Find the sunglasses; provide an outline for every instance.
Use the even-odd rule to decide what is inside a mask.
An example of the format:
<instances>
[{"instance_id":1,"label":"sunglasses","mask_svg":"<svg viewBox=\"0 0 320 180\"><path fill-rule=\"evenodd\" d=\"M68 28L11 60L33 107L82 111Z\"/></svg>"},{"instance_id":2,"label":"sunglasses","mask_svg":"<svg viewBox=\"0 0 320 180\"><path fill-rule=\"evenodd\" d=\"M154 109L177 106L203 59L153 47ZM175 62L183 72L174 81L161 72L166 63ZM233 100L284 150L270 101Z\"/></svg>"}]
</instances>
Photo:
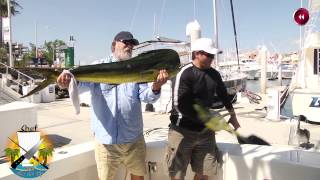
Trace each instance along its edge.
<instances>
[{"instance_id":1,"label":"sunglasses","mask_svg":"<svg viewBox=\"0 0 320 180\"><path fill-rule=\"evenodd\" d=\"M199 51L199 53L200 53L211 59L214 59L215 55L213 54L208 53L204 51Z\"/></svg>"},{"instance_id":2,"label":"sunglasses","mask_svg":"<svg viewBox=\"0 0 320 180\"><path fill-rule=\"evenodd\" d=\"M130 45L134 46L135 45L134 41L130 40L118 40L121 42L125 44L126 45Z\"/></svg>"}]
</instances>

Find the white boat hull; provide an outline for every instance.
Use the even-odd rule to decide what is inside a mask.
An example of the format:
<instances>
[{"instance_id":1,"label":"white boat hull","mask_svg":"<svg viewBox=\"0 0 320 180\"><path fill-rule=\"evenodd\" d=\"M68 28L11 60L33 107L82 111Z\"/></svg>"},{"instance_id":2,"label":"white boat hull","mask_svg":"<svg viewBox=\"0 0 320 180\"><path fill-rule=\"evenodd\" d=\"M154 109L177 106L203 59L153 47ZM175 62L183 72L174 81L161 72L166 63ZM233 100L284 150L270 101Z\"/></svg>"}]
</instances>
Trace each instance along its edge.
<instances>
[{"instance_id":1,"label":"white boat hull","mask_svg":"<svg viewBox=\"0 0 320 180\"><path fill-rule=\"evenodd\" d=\"M275 146L243 145L227 143L218 143L218 147L222 153L223 162L216 172L216 177L210 177L210 179L221 180L245 180L250 179L254 180L263 179L302 180L302 179L315 180L319 180L320 174L320 156L318 152L313 152L296 149L286 146L279 147ZM85 180L89 179L94 180L98 180L95 163L94 154L94 142L88 142L82 144L56 149L53 155L54 159L50 164L50 170L37 179L42 180L68 180L72 179ZM159 138L159 134L155 133L152 137L146 137L147 152L146 163L147 173L144 179L161 180L169 180L165 160L166 145L167 141L163 134ZM10 163L4 163L0 165L0 180L17 179L19 178L9 169ZM124 180L127 173L123 166L118 171L115 180ZM185 180L193 179L193 174L189 166ZM128 174L126 179L130 179Z\"/></svg>"},{"instance_id":2,"label":"white boat hull","mask_svg":"<svg viewBox=\"0 0 320 180\"><path fill-rule=\"evenodd\" d=\"M292 102L293 106L292 107L293 115L305 115L309 121L315 122L316 123L320 123L320 89L316 90L308 89L297 89L292 92L293 96L292 97Z\"/></svg>"},{"instance_id":3,"label":"white boat hull","mask_svg":"<svg viewBox=\"0 0 320 180\"><path fill-rule=\"evenodd\" d=\"M278 76L278 71L267 71L266 76L267 79L273 80L277 78ZM260 78L261 76L261 71L259 71L258 73L257 71L255 78Z\"/></svg>"},{"instance_id":4,"label":"white boat hull","mask_svg":"<svg viewBox=\"0 0 320 180\"><path fill-rule=\"evenodd\" d=\"M255 69L257 70L251 70L241 71L247 75L247 79L250 80L255 80L259 78L256 77L257 73L261 70L259 69Z\"/></svg>"}]
</instances>

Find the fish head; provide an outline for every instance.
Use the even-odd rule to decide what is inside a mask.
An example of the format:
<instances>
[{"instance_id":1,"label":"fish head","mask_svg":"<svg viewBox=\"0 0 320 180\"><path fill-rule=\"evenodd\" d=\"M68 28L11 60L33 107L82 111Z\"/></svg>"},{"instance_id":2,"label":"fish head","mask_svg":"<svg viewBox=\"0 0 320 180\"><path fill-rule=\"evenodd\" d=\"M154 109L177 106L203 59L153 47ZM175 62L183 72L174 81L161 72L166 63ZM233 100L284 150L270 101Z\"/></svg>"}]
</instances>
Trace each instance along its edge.
<instances>
[{"instance_id":1,"label":"fish head","mask_svg":"<svg viewBox=\"0 0 320 180\"><path fill-rule=\"evenodd\" d=\"M214 111L210 111L202 106L198 104L194 104L193 106L198 115L199 119L202 120L207 128L211 130L216 132L219 131L224 130L232 133L233 131L224 118L225 115L221 115L220 113Z\"/></svg>"}]
</instances>

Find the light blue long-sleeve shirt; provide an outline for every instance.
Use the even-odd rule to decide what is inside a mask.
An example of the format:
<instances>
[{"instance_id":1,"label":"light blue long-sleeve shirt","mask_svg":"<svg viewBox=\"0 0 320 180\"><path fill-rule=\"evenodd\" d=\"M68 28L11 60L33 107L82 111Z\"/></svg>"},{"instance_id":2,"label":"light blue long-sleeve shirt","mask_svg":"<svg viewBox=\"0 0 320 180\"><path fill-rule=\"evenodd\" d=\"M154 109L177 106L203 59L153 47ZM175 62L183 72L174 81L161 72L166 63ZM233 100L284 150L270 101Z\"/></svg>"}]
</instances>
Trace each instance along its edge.
<instances>
[{"instance_id":1,"label":"light blue long-sleeve shirt","mask_svg":"<svg viewBox=\"0 0 320 180\"><path fill-rule=\"evenodd\" d=\"M98 83L79 82L79 91L89 90L91 95L91 128L97 140L103 144L121 144L133 142L143 136L143 123L142 116L141 101L147 103L154 103L160 96L160 94L154 94L151 88L148 84L126 83L118 85L114 85ZM108 58L100 61L99 63L107 63L115 61L112 55Z\"/></svg>"}]
</instances>

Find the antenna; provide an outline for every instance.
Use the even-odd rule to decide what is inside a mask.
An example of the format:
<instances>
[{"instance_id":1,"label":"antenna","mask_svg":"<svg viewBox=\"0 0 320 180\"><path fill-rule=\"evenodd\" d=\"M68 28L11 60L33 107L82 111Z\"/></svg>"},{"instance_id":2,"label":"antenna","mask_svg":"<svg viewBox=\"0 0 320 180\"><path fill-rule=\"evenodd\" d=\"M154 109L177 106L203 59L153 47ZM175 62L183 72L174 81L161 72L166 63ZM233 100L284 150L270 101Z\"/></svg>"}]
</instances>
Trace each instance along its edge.
<instances>
[{"instance_id":1,"label":"antenna","mask_svg":"<svg viewBox=\"0 0 320 180\"><path fill-rule=\"evenodd\" d=\"M161 23L163 19L165 4L166 4L166 0L163 0L162 3L162 5L159 19L158 32L158 36L160 33L160 29Z\"/></svg>"},{"instance_id":2,"label":"antenna","mask_svg":"<svg viewBox=\"0 0 320 180\"><path fill-rule=\"evenodd\" d=\"M194 0L193 9L194 12L193 17L195 21L196 17L195 19L196 15L196 0Z\"/></svg>"},{"instance_id":3,"label":"antenna","mask_svg":"<svg viewBox=\"0 0 320 180\"><path fill-rule=\"evenodd\" d=\"M156 37L156 28L157 30L156 25L156 13L154 13L153 24L153 35L152 39Z\"/></svg>"},{"instance_id":4,"label":"antenna","mask_svg":"<svg viewBox=\"0 0 320 180\"><path fill-rule=\"evenodd\" d=\"M219 50L218 35L218 25L217 10L217 0L213 0L213 18L214 30L213 39L215 43L216 48L218 48ZM217 54L216 58L217 64L218 62L218 56Z\"/></svg>"},{"instance_id":5,"label":"antenna","mask_svg":"<svg viewBox=\"0 0 320 180\"><path fill-rule=\"evenodd\" d=\"M141 3L141 0L138 0L135 8L134 13L132 17L129 29L131 32L133 28L133 26L135 19L136 16Z\"/></svg>"},{"instance_id":6,"label":"antenna","mask_svg":"<svg viewBox=\"0 0 320 180\"><path fill-rule=\"evenodd\" d=\"M300 36L300 49L302 52L302 26L299 26ZM300 5L301 9L303 6L303 2L304 1L300 0Z\"/></svg>"}]
</instances>

